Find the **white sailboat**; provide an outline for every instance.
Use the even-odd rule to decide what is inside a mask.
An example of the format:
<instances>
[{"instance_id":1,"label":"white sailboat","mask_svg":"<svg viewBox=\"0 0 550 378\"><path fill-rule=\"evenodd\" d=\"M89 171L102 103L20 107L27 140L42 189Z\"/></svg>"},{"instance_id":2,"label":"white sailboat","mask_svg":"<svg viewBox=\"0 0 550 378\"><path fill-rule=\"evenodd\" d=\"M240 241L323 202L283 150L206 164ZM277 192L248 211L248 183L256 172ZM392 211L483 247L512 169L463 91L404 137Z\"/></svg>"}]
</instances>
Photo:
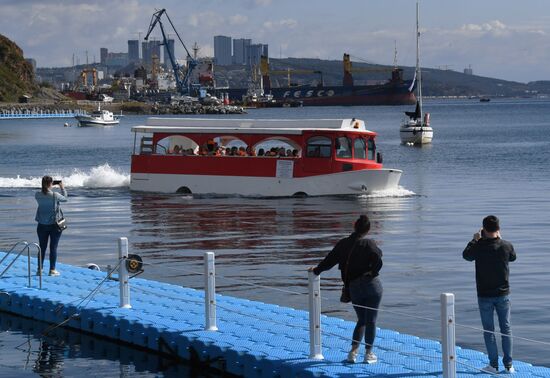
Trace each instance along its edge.
<instances>
[{"instance_id":1,"label":"white sailboat","mask_svg":"<svg viewBox=\"0 0 550 378\"><path fill-rule=\"evenodd\" d=\"M429 112L423 115L422 92L422 82L420 64L420 49L419 12L419 4L417 1L416 6L416 66L415 77L417 82L416 89L416 94L417 100L416 107L414 112L405 112L406 116L400 127L400 136L402 144L419 145L431 143L433 138L433 130L430 124Z\"/></svg>"}]
</instances>

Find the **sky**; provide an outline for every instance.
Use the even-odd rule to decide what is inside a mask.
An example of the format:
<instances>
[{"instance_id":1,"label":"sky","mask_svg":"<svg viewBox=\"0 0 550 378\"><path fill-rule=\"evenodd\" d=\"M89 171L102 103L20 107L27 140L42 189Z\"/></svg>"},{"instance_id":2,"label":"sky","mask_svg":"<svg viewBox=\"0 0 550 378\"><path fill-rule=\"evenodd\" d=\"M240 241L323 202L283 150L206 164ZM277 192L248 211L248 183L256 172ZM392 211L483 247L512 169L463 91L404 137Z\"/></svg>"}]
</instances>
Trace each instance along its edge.
<instances>
[{"instance_id":1,"label":"sky","mask_svg":"<svg viewBox=\"0 0 550 378\"><path fill-rule=\"evenodd\" d=\"M397 48L397 64L412 67L415 63L415 0L126 0L0 0L0 33L15 41L23 50L26 58L35 58L39 67L68 66L72 64L73 53L80 63L85 63L87 50L89 62L99 61L99 47L106 47L112 52L127 52L127 39L144 38L154 10L165 8L188 49L196 42L201 48L199 56L213 56L213 35L226 35L235 38L251 38L254 43L269 44L270 57L304 57L341 60L344 52L351 53L352 60L393 65L395 44ZM421 62L423 67L442 68L461 71L470 65L476 75L523 82L550 79L550 0L420 0ZM176 44L177 59L184 59L184 49ZM160 38L159 31L152 34Z\"/></svg>"}]
</instances>

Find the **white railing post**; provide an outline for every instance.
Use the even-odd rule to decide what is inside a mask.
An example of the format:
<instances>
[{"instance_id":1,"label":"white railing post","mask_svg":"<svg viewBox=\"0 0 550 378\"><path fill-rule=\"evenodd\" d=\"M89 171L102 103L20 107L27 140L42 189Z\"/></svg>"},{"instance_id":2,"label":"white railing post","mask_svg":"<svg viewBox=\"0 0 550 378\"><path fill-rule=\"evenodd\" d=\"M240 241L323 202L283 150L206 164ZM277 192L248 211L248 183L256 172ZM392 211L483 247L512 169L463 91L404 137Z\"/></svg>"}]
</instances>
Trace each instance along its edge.
<instances>
[{"instance_id":1,"label":"white railing post","mask_svg":"<svg viewBox=\"0 0 550 378\"><path fill-rule=\"evenodd\" d=\"M322 356L321 334L321 306L320 283L320 277L309 270L308 274L309 308L310 351L309 358L321 360L325 358Z\"/></svg>"},{"instance_id":2,"label":"white railing post","mask_svg":"<svg viewBox=\"0 0 550 378\"><path fill-rule=\"evenodd\" d=\"M453 293L442 293L440 297L441 299L441 326L443 365L443 378L456 378L456 357L455 334L455 310L454 306L455 302Z\"/></svg>"},{"instance_id":3,"label":"white railing post","mask_svg":"<svg viewBox=\"0 0 550 378\"><path fill-rule=\"evenodd\" d=\"M205 288L205 329L211 331L216 331L218 330L216 322L216 301L215 297L216 293L215 278L215 256L213 252L204 252L204 266Z\"/></svg>"},{"instance_id":4,"label":"white railing post","mask_svg":"<svg viewBox=\"0 0 550 378\"><path fill-rule=\"evenodd\" d=\"M119 279L120 297L120 301L119 308L131 308L130 301L129 275L126 267L126 263L128 256L128 239L125 237L120 237L118 240L119 266L118 271Z\"/></svg>"}]
</instances>

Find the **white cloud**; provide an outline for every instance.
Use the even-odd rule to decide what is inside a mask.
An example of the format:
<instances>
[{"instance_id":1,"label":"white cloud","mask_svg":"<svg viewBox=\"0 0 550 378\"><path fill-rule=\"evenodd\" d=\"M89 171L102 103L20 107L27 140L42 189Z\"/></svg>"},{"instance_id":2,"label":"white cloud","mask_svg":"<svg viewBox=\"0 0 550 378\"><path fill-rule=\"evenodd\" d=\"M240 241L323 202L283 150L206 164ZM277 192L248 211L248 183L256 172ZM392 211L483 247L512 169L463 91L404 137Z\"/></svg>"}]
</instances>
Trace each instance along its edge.
<instances>
[{"instance_id":1,"label":"white cloud","mask_svg":"<svg viewBox=\"0 0 550 378\"><path fill-rule=\"evenodd\" d=\"M220 14L213 11L205 11L207 12L194 13L189 16L189 24L194 27L202 27L200 28L209 27L217 27L225 23L225 18Z\"/></svg>"},{"instance_id":2,"label":"white cloud","mask_svg":"<svg viewBox=\"0 0 550 378\"><path fill-rule=\"evenodd\" d=\"M293 29L297 27L298 26L298 22L296 20L292 19L280 19L282 20L274 21L266 21L263 23L263 27L268 30L271 31L275 31L283 29Z\"/></svg>"},{"instance_id":3,"label":"white cloud","mask_svg":"<svg viewBox=\"0 0 550 378\"><path fill-rule=\"evenodd\" d=\"M242 25L247 23L248 21L248 17L245 15L240 14L236 14L234 15L229 17L229 24L232 25Z\"/></svg>"}]
</instances>

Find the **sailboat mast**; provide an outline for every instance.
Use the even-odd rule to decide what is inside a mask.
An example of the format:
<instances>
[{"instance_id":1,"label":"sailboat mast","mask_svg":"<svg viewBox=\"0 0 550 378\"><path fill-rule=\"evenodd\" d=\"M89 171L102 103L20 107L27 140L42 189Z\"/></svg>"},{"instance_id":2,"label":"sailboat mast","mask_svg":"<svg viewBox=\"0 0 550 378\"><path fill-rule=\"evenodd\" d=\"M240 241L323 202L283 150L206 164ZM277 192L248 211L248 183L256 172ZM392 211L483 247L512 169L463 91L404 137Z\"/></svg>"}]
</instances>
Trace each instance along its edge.
<instances>
[{"instance_id":1,"label":"sailboat mast","mask_svg":"<svg viewBox=\"0 0 550 378\"><path fill-rule=\"evenodd\" d=\"M422 105L422 86L420 62L420 45L419 16L419 3L417 0L416 5L416 64L417 86L417 99L419 106L421 121L423 116Z\"/></svg>"}]
</instances>

